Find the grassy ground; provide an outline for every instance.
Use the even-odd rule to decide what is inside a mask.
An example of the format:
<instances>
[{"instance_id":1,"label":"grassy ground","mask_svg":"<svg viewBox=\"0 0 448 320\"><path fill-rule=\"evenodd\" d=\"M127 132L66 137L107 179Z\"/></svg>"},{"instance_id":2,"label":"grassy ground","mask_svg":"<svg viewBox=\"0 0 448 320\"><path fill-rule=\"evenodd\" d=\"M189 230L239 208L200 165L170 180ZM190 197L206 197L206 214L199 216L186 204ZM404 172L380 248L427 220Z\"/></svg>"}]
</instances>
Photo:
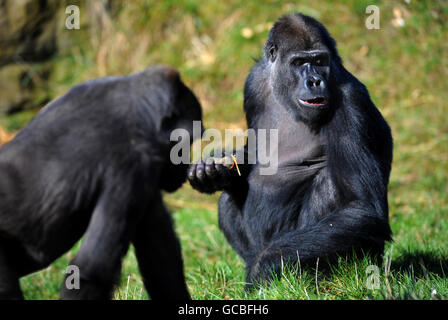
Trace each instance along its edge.
<instances>
[{"instance_id":1,"label":"grassy ground","mask_svg":"<svg viewBox=\"0 0 448 320\"><path fill-rule=\"evenodd\" d=\"M198 95L203 105L205 126L222 129L240 127L244 129L245 123L242 107L242 88L253 58L259 57L270 26L280 15L297 10L316 17L324 23L338 43L340 53L348 69L367 85L374 101L392 127L395 145L393 167L389 191L390 219L395 241L387 246L387 259L379 269L380 289L372 290L367 288L370 261L341 262L331 275L323 275L312 270L288 270L271 286L249 294L244 291L244 264L228 245L218 229L216 203L218 195L208 196L199 194L186 185L178 193L164 197L174 214L177 231L182 243L187 283L194 299L431 299L448 298L448 245L446 240L448 227L448 149L448 124L446 120L448 95L448 29L448 4L443 1L379 1L381 30L365 29L365 8L375 1L245 1L212 1L184 0L180 1L149 1L131 2L115 10L111 18L104 18L99 32L78 31L55 59L56 70L50 79L53 96L60 95L76 83L95 77L111 74L123 74L139 70L150 64L163 63L179 68L184 79ZM66 265L76 252L76 247L46 270L20 280L27 299L56 299ZM121 283L114 294L117 299L147 299L131 249L124 263ZM27 123L35 110L0 119L0 125L12 133ZM401 18L405 26L400 27Z\"/></svg>"}]
</instances>

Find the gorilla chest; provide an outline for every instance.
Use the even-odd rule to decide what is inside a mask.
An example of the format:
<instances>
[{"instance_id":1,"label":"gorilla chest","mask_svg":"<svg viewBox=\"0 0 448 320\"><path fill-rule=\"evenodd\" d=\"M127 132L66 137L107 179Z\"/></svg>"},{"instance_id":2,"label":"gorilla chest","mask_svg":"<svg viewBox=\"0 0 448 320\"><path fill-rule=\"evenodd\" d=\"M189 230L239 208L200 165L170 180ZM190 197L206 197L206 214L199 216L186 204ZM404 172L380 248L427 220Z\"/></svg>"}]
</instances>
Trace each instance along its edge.
<instances>
[{"instance_id":1,"label":"gorilla chest","mask_svg":"<svg viewBox=\"0 0 448 320\"><path fill-rule=\"evenodd\" d=\"M255 167L248 180L249 185L248 198L251 202L251 207L260 210L260 206L266 206L265 202L269 203L269 208L278 208L278 210L282 210L294 204L300 204L305 196L312 191L313 186L322 179L325 174L322 170L326 167L326 158L323 154L322 156L303 160L301 164L285 162L279 162L276 175L264 175L260 173L260 166Z\"/></svg>"},{"instance_id":2,"label":"gorilla chest","mask_svg":"<svg viewBox=\"0 0 448 320\"><path fill-rule=\"evenodd\" d=\"M294 121L289 117L272 117L269 123L258 123L258 128L278 129L278 142L271 140L267 143L271 157L270 167L276 161L276 173L269 175L263 174L262 165L258 164L254 166L248 178L249 189L243 212L245 223L258 243L262 243L277 233L287 232L298 227L304 222L301 216L307 216L306 211L313 211L310 201L322 183L327 184L329 178L326 167L327 163L324 140L320 134L312 132L304 123ZM330 207L324 198L318 211L326 211L325 207ZM283 119L283 121L273 121L276 119Z\"/></svg>"},{"instance_id":3,"label":"gorilla chest","mask_svg":"<svg viewBox=\"0 0 448 320\"><path fill-rule=\"evenodd\" d=\"M271 195L276 199L286 198L298 196L307 191L314 178L326 164L325 146L322 138L317 134L312 133L304 124L287 122L284 126L278 127L278 137L277 141L270 140L267 144L268 148L267 153L270 157L268 166L276 170L267 171L262 169L267 165L258 163L253 169L248 179L249 185L249 193L261 194L265 197ZM279 204L279 200L274 202Z\"/></svg>"},{"instance_id":4,"label":"gorilla chest","mask_svg":"<svg viewBox=\"0 0 448 320\"><path fill-rule=\"evenodd\" d=\"M312 200L322 187L322 182L325 184L329 182L327 173L325 155L322 156L306 160L301 164L280 161L277 173L275 175L265 176L259 174L259 169L255 168L248 180L249 184L248 195L246 199L243 216L247 226L252 232L252 237L257 239L256 243L262 243L269 240L275 234L287 232L310 222L303 218L311 216L307 213L312 211L316 213L315 217L321 216L320 212L327 212L326 208L330 207L330 199L322 199L318 202ZM319 203L320 208L313 208L315 203ZM313 209L318 209L319 214Z\"/></svg>"}]
</instances>

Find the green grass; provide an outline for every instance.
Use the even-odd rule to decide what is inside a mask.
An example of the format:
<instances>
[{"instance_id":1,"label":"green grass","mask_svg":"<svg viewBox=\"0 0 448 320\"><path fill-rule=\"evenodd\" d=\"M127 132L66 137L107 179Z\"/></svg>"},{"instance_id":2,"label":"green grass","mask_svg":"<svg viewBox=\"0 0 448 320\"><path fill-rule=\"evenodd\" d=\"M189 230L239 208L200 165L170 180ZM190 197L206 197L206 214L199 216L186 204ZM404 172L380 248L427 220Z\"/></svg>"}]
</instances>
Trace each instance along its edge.
<instances>
[{"instance_id":1,"label":"green grass","mask_svg":"<svg viewBox=\"0 0 448 320\"><path fill-rule=\"evenodd\" d=\"M245 292L244 263L229 246L218 228L216 211L201 209L181 209L174 214L177 229L182 245L186 278L193 299L377 299L448 299L448 259L443 237L448 227L448 222L441 223L436 214L429 217L415 216L411 221L405 222L392 220L392 227L396 235L394 243L390 244L386 250L386 257L382 266L378 266L379 288L369 289L368 284L372 282L372 271L367 269L373 262L368 258L359 258L352 261L341 259L329 274L313 269L285 268L281 276L276 278L269 287L264 286L249 293ZM21 283L27 299L57 299L59 288L62 282L66 266L77 250L77 245L71 252L58 260L47 269L22 279ZM132 247L123 264L121 282L115 293L115 299L147 299L148 297L143 287ZM431 233L441 236L435 238L430 237L421 245L416 244L415 237L427 238L420 229L425 225L432 225ZM399 233L397 229L405 231Z\"/></svg>"},{"instance_id":2,"label":"green grass","mask_svg":"<svg viewBox=\"0 0 448 320\"><path fill-rule=\"evenodd\" d=\"M50 77L51 95L56 97L75 84L94 77L138 71L150 64L162 63L172 65L180 70L186 83L195 91L203 104L205 126L219 129L245 127L244 114L242 110L243 84L254 58L259 57L271 23L282 14L298 10L320 19L338 43L338 48L347 68L369 88L372 98L391 126L394 139L394 159L389 192L390 219L395 241L386 247L387 260L380 268L380 289L368 290L366 268L372 263L366 259L357 259L353 262L341 260L331 274L323 274L314 270L284 270L283 275L269 286L248 294L244 290L244 264L227 243L217 225L217 195L209 196L199 194L186 185L179 191L164 198L174 214L177 232L182 243L187 283L194 299L448 299L448 197L448 123L446 119L448 108L448 29L448 3L443 1L412 1L409 5L401 1L384 1L376 2L380 9L381 30L366 30L364 8L375 1L267 1L216 1L183 0L179 1L148 1L130 2L114 11L110 20L104 22L101 37L87 29L70 35L68 42L54 60L55 69ZM27 299L57 299L67 263L76 253L76 247L45 270L22 279L21 283ZM121 282L114 295L118 299L147 299L132 249L124 261ZM26 125L36 110L0 119L0 125L12 132ZM398 11L406 23L402 28L393 26ZM243 29L249 29L253 35L245 38Z\"/></svg>"}]
</instances>

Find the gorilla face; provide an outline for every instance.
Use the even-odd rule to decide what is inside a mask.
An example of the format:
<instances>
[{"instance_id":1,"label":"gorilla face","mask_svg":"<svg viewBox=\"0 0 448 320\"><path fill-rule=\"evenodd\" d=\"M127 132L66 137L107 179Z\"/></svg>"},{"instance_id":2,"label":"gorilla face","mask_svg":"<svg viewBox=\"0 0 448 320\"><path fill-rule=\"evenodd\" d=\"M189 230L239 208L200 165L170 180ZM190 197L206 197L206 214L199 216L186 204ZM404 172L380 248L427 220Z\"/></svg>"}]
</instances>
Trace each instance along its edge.
<instances>
[{"instance_id":1,"label":"gorilla face","mask_svg":"<svg viewBox=\"0 0 448 320\"><path fill-rule=\"evenodd\" d=\"M307 123L314 123L320 119L325 114L329 107L330 93L329 87L330 65L330 56L327 51L319 50L313 50L309 51L292 51L283 56L281 52L277 62L272 70L273 74L271 76L274 97L289 111L293 113L296 119L299 119Z\"/></svg>"},{"instance_id":2,"label":"gorilla face","mask_svg":"<svg viewBox=\"0 0 448 320\"><path fill-rule=\"evenodd\" d=\"M321 51L309 52L301 52L290 58L291 72L293 76L296 76L297 88L293 88L291 94L293 100L297 100L300 107L305 108L324 108L328 106L329 93L327 81L328 81L329 69L329 57L328 53Z\"/></svg>"},{"instance_id":3,"label":"gorilla face","mask_svg":"<svg viewBox=\"0 0 448 320\"><path fill-rule=\"evenodd\" d=\"M330 76L331 54L324 40L325 36L311 30L303 30L300 25L295 27L291 30L290 24L287 29L280 21L272 30L265 47L265 55L270 65L270 81L275 99L290 112L298 120L311 124L318 122L330 110ZM318 39L312 40L308 39L310 32Z\"/></svg>"}]
</instances>

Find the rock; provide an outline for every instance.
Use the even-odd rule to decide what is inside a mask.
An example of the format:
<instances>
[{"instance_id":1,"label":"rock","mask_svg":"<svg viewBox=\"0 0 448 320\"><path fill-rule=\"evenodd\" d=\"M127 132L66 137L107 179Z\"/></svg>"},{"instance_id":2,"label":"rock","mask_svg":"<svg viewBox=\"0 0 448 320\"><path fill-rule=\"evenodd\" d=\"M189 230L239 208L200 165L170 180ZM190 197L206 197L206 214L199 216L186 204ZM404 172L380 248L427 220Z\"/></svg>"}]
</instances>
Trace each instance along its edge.
<instances>
[{"instance_id":1,"label":"rock","mask_svg":"<svg viewBox=\"0 0 448 320\"><path fill-rule=\"evenodd\" d=\"M0 103L0 114L11 113L34 107L41 102L49 99L41 94L45 89L45 81L48 77L49 69L48 65L42 67L42 62L48 61L57 51L57 44L56 37L57 33L58 13L61 1L56 0L0 0L0 90L1 94Z\"/></svg>"},{"instance_id":2,"label":"rock","mask_svg":"<svg viewBox=\"0 0 448 320\"><path fill-rule=\"evenodd\" d=\"M47 0L42 1L30 0L0 0L0 66L5 64L43 61L50 58L56 51L56 22L55 18L59 5L59 1Z\"/></svg>"},{"instance_id":3,"label":"rock","mask_svg":"<svg viewBox=\"0 0 448 320\"><path fill-rule=\"evenodd\" d=\"M0 114L8 114L38 106L49 100L46 93L46 79L48 78L49 72L48 66L45 65L37 68L31 64L21 63L23 64L10 64L0 68L0 90L1 94L0 105Z\"/></svg>"},{"instance_id":4,"label":"rock","mask_svg":"<svg viewBox=\"0 0 448 320\"><path fill-rule=\"evenodd\" d=\"M0 91L2 94L0 101L0 113L8 113L22 109L23 105L28 104L32 96L28 85L25 79L30 67L29 65L21 64L11 64L0 69L0 86Z\"/></svg>"}]
</instances>

